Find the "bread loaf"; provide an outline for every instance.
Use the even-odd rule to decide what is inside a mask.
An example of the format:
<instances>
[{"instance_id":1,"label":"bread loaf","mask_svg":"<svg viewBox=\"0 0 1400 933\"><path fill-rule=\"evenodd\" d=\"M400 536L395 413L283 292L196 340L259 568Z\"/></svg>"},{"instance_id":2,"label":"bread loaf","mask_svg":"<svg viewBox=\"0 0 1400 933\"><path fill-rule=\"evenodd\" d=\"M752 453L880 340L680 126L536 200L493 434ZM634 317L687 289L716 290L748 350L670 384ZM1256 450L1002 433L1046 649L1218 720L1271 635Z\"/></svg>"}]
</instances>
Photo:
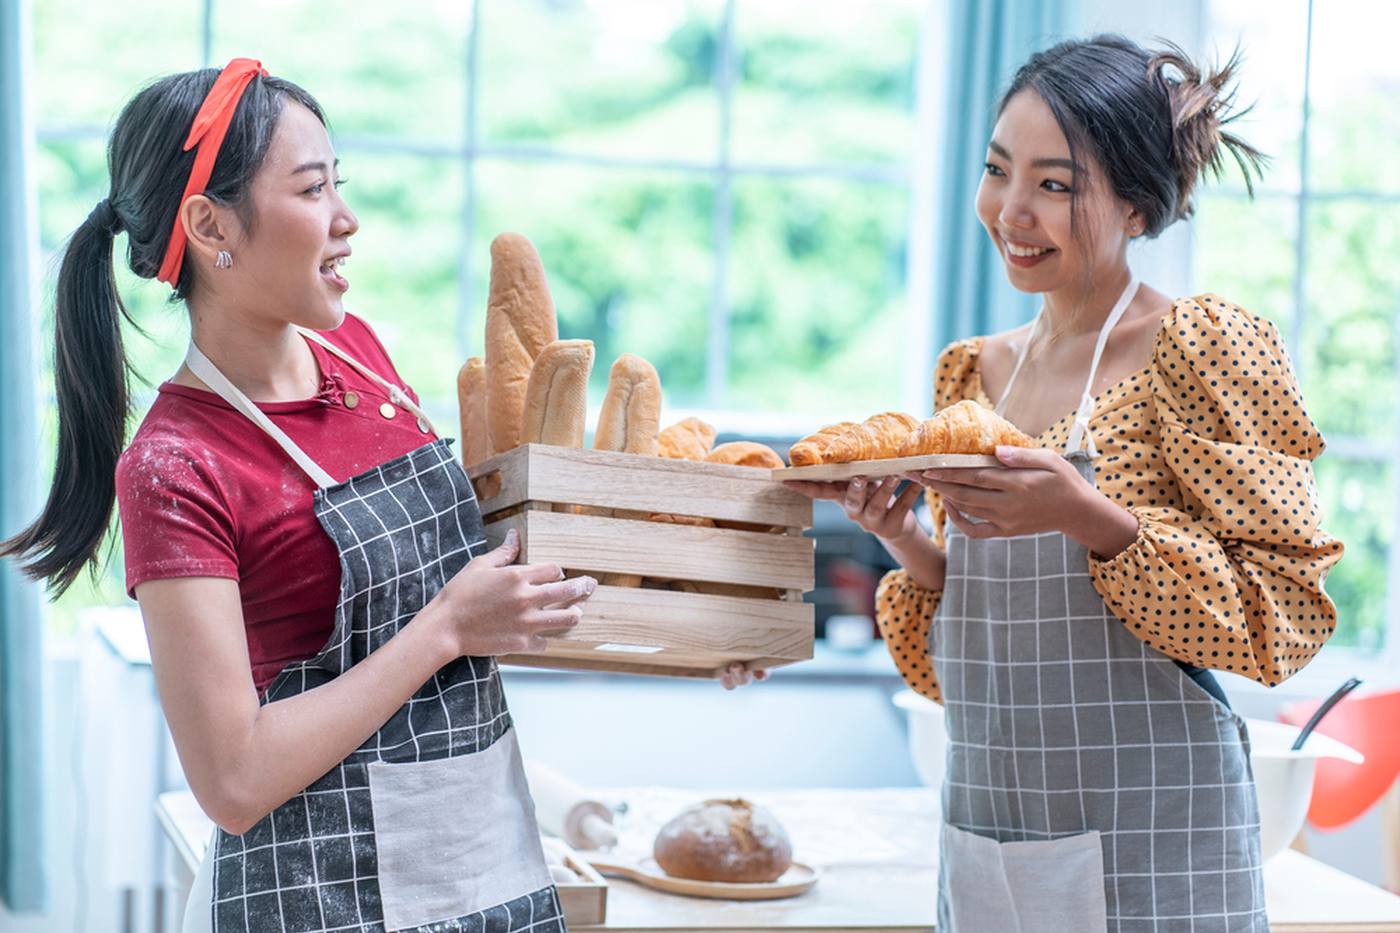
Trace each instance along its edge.
<instances>
[{"instance_id":1,"label":"bread loaf","mask_svg":"<svg viewBox=\"0 0 1400 933\"><path fill-rule=\"evenodd\" d=\"M659 866L672 877L704 881L738 883L762 883L776 881L791 866L791 844L787 833L770 812L743 799L708 800L687 809L663 826L655 839L654 856Z\"/></svg>"},{"instance_id":2,"label":"bread loaf","mask_svg":"<svg viewBox=\"0 0 1400 933\"><path fill-rule=\"evenodd\" d=\"M464 467L468 468L490 457L492 453L490 436L486 416L486 383L484 362L481 357L470 357L459 370L457 381L459 412L461 456Z\"/></svg>"},{"instance_id":3,"label":"bread loaf","mask_svg":"<svg viewBox=\"0 0 1400 933\"><path fill-rule=\"evenodd\" d=\"M630 354L622 354L610 369L609 385L603 402L594 444L594 449L626 452L651 456L657 455L659 448L659 421L661 406L660 380L654 367L643 358Z\"/></svg>"},{"instance_id":4,"label":"bread loaf","mask_svg":"<svg viewBox=\"0 0 1400 933\"><path fill-rule=\"evenodd\" d=\"M492 242L490 280L486 325L485 367L487 416L493 455L520 445L524 429L523 420L528 383L534 362L545 347L557 339L557 321L543 266L534 247L526 237L515 233L502 233Z\"/></svg>"},{"instance_id":5,"label":"bread loaf","mask_svg":"<svg viewBox=\"0 0 1400 933\"><path fill-rule=\"evenodd\" d=\"M716 428L696 417L690 417L661 431L659 441L659 456L675 459L703 460L710 451L716 438Z\"/></svg>"},{"instance_id":6,"label":"bread loaf","mask_svg":"<svg viewBox=\"0 0 1400 933\"><path fill-rule=\"evenodd\" d=\"M523 442L578 448L583 447L587 418L587 386L594 359L594 344L587 340L559 340L547 345L535 360L527 387Z\"/></svg>"},{"instance_id":7,"label":"bread loaf","mask_svg":"<svg viewBox=\"0 0 1400 933\"><path fill-rule=\"evenodd\" d=\"M766 445L745 441L735 441L716 446L705 458L706 462L774 469L782 468L785 464L780 456Z\"/></svg>"}]
</instances>

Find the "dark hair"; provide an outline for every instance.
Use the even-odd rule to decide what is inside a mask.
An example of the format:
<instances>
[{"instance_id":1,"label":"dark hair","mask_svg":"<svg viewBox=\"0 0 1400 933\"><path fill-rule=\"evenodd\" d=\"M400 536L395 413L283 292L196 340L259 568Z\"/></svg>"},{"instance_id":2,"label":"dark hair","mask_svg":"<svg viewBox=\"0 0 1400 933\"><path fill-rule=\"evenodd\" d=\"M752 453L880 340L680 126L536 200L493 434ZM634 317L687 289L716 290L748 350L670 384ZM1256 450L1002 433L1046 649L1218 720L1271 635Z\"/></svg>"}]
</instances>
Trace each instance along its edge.
<instances>
[{"instance_id":1,"label":"dark hair","mask_svg":"<svg viewBox=\"0 0 1400 933\"><path fill-rule=\"evenodd\" d=\"M58 412L58 451L52 484L42 514L27 528L0 544L0 556L20 556L29 577L46 579L54 595L62 594L97 553L109 526L115 495L115 466L127 436L130 365L123 348L122 317L135 326L116 288L113 266L114 238L119 231L128 233L127 264L138 277L154 278L160 269L196 152L182 149L195 116L221 70L205 69L163 77L138 93L120 112L107 146L110 193L70 237L61 262L56 289L55 382ZM254 221L248 186L265 158L285 101L291 98L325 121L321 108L307 92L290 82L272 77L254 77L242 96L216 160L205 195L232 208L248 230ZM171 301L184 300L195 284L195 263L185 259Z\"/></svg>"},{"instance_id":2,"label":"dark hair","mask_svg":"<svg viewBox=\"0 0 1400 933\"><path fill-rule=\"evenodd\" d=\"M1086 150L1103 169L1112 191L1142 214L1145 236L1154 237L1175 221L1192 215L1192 194L1199 177L1208 172L1218 179L1224 168L1224 152L1228 152L1242 171L1247 189L1253 194L1252 176L1259 177L1266 157L1243 140L1222 128L1249 110L1235 111L1232 83L1241 58L1238 48L1224 65L1203 73L1177 45L1163 42L1165 49L1150 52L1123 36L1107 34L1063 42L1033 55L1016 73L999 106L999 114L1020 91L1031 89L1047 104L1068 141L1073 162L1082 166L1078 153Z\"/></svg>"}]
</instances>

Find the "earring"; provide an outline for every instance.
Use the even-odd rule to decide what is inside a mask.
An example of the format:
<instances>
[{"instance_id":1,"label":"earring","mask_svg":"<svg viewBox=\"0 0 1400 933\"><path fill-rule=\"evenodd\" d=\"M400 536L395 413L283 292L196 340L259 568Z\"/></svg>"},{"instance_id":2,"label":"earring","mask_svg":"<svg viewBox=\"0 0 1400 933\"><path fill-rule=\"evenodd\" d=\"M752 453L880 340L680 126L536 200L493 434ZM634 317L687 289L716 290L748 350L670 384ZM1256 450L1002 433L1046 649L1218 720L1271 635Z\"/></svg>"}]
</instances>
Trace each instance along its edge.
<instances>
[{"instance_id":1,"label":"earring","mask_svg":"<svg viewBox=\"0 0 1400 933\"><path fill-rule=\"evenodd\" d=\"M233 265L232 255L226 250L221 250L217 253L216 260L216 268L227 269Z\"/></svg>"}]
</instances>

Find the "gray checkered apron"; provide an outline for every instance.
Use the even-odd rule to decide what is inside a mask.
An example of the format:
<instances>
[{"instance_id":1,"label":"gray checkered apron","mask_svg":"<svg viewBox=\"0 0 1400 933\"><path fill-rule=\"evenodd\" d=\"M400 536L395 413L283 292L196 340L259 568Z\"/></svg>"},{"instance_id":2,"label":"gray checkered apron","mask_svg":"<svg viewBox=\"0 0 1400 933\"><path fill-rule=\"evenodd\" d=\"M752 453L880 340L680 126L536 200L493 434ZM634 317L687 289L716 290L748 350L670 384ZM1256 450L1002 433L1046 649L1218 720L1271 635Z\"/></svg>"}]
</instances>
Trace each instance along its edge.
<instances>
[{"instance_id":1,"label":"gray checkered apron","mask_svg":"<svg viewBox=\"0 0 1400 933\"><path fill-rule=\"evenodd\" d=\"M944 790L938 908L938 933L1113 931L1266 931L1257 807L1244 722L1177 663L1139 640L1112 614L1091 583L1086 548L1057 531L1011 538L970 539L949 522L945 587L929 641L944 701L949 742ZM1116 308L1100 337L1067 457L1092 484L1096 451L1088 431L1093 375L1108 332L1123 312Z\"/></svg>"},{"instance_id":2,"label":"gray checkered apron","mask_svg":"<svg viewBox=\"0 0 1400 933\"><path fill-rule=\"evenodd\" d=\"M373 735L345 760L239 837L218 830L206 860L212 860L211 923L214 931L474 931L498 933L565 931L561 908L547 868L512 726L494 658L463 656L440 670ZM378 649L408 623L469 560L488 549L471 483L441 438L341 483L333 480L244 397L192 346L187 363L212 388L265 429L318 482L312 508L340 554L341 585L331 638L317 656L284 668L264 693L263 704L298 695L330 681ZM302 331L390 390L390 399L417 415L426 432L426 416L399 390L312 332Z\"/></svg>"}]
</instances>

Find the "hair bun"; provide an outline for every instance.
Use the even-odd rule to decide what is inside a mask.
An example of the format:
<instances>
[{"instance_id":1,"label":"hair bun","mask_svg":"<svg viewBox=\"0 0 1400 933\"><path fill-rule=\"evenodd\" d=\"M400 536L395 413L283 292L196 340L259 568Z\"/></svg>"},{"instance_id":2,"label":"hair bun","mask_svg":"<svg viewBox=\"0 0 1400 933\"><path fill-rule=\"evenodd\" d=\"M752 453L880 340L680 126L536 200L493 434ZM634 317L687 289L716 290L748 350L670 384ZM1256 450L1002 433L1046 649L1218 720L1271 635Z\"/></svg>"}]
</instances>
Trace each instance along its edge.
<instances>
[{"instance_id":1,"label":"hair bun","mask_svg":"<svg viewBox=\"0 0 1400 933\"><path fill-rule=\"evenodd\" d=\"M1240 169L1247 189L1252 196L1254 179L1261 176L1266 157L1240 137L1225 130L1227 125L1250 111L1249 107L1237 110L1235 106L1236 89L1232 85L1242 58L1238 46L1226 62L1205 72L1177 45L1167 42L1166 48L1153 55L1148 64L1149 73L1164 89L1170 102L1172 133L1172 156L1179 173L1178 216L1190 216L1193 209L1191 197L1197 182L1206 172L1218 179L1224 172L1224 153L1228 152Z\"/></svg>"}]
</instances>

